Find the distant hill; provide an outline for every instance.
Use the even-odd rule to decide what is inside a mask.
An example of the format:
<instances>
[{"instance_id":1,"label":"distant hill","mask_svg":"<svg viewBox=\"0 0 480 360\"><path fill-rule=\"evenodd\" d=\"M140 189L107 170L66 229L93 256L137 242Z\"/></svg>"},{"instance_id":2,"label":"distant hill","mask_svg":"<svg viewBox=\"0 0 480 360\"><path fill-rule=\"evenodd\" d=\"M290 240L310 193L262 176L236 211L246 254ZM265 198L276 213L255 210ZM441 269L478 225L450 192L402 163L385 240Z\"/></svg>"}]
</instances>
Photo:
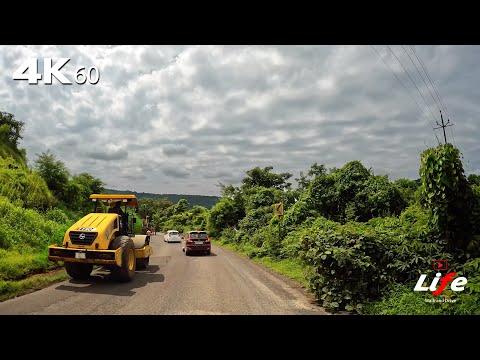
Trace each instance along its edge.
<instances>
[{"instance_id":1,"label":"distant hill","mask_svg":"<svg viewBox=\"0 0 480 360\"><path fill-rule=\"evenodd\" d=\"M220 198L216 196L194 195L170 194L159 194L139 192L131 191L127 190L125 191L121 190L105 189L104 193L108 193L115 194L119 193L126 194L132 194L139 198L166 198L173 203L177 203L180 199L184 199L188 201L191 207L198 205L203 206L209 209L217 202Z\"/></svg>"}]
</instances>

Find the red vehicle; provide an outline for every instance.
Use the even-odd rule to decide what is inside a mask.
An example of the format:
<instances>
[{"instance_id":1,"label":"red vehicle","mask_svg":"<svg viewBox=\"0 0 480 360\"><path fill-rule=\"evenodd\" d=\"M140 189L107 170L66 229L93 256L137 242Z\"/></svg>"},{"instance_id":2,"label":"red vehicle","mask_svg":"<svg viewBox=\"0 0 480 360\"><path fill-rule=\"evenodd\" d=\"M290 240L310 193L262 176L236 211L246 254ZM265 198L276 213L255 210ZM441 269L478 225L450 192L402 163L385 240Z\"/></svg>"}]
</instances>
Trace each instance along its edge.
<instances>
[{"instance_id":1,"label":"red vehicle","mask_svg":"<svg viewBox=\"0 0 480 360\"><path fill-rule=\"evenodd\" d=\"M192 252L196 251L200 251L206 253L206 255L210 255L211 251L211 243L209 238L207 232L203 231L191 231L186 234L185 239L185 244L183 250L187 256Z\"/></svg>"}]
</instances>

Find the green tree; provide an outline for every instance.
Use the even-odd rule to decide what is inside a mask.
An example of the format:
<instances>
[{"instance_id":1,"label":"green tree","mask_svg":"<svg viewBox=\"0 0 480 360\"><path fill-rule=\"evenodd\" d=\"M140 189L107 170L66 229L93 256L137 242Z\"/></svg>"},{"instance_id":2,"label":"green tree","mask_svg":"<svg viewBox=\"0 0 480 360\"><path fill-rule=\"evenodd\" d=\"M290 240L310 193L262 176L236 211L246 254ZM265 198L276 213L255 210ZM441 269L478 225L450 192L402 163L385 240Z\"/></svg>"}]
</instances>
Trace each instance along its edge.
<instances>
[{"instance_id":1,"label":"green tree","mask_svg":"<svg viewBox=\"0 0 480 360\"><path fill-rule=\"evenodd\" d=\"M322 169L315 174L315 178L310 181L307 189L303 191L302 195L291 211L288 211L285 217L285 221L288 226L294 226L316 213L328 219L343 223L350 221L364 222L374 217L394 215L398 215L407 205L399 189L390 182L387 176L375 176L372 171L367 169L358 161L351 161L339 169L335 169L328 174Z\"/></svg>"},{"instance_id":2,"label":"green tree","mask_svg":"<svg viewBox=\"0 0 480 360\"><path fill-rule=\"evenodd\" d=\"M85 195L88 192L84 185L74 180L68 181L63 190L62 200L69 209L78 210L82 208L89 195Z\"/></svg>"},{"instance_id":3,"label":"green tree","mask_svg":"<svg viewBox=\"0 0 480 360\"><path fill-rule=\"evenodd\" d=\"M261 207L271 207L275 203L283 201L284 193L282 190L275 189L275 188L256 187L249 190L245 197L245 208L247 212L255 209Z\"/></svg>"},{"instance_id":4,"label":"green tree","mask_svg":"<svg viewBox=\"0 0 480 360\"><path fill-rule=\"evenodd\" d=\"M274 168L269 166L264 168L256 167L250 170L246 171L247 176L242 181L242 188L246 189L258 186L262 186L266 188L274 187L281 190L290 188L291 185L292 184L286 181L293 175L289 173L283 173L277 174L270 171Z\"/></svg>"},{"instance_id":5,"label":"green tree","mask_svg":"<svg viewBox=\"0 0 480 360\"><path fill-rule=\"evenodd\" d=\"M360 161L350 161L341 168L331 174L331 175L335 181L335 194L334 198L337 206L337 221L343 222L355 220L362 221L372 218L365 214L365 204L363 204L357 199L357 195L364 190L365 184L372 175L371 171L365 168Z\"/></svg>"},{"instance_id":6,"label":"green tree","mask_svg":"<svg viewBox=\"0 0 480 360\"><path fill-rule=\"evenodd\" d=\"M169 208L174 204L166 198L139 198L139 216L144 219L145 219L147 215L149 219L153 219L154 214L158 214L157 218L165 216L165 211ZM173 214L173 207L172 212Z\"/></svg>"},{"instance_id":7,"label":"green tree","mask_svg":"<svg viewBox=\"0 0 480 360\"><path fill-rule=\"evenodd\" d=\"M327 218L330 219L339 221L341 209L347 207L339 202L336 186L336 178L331 174L318 176L312 180L307 190L302 195L295 210L295 214L292 214L295 224L306 219L307 215L313 212L317 212ZM297 212L302 209L301 213Z\"/></svg>"},{"instance_id":8,"label":"green tree","mask_svg":"<svg viewBox=\"0 0 480 360\"><path fill-rule=\"evenodd\" d=\"M208 217L209 210L205 207L196 205L188 212L189 216L189 219L188 224L191 228L193 230L205 230L207 225Z\"/></svg>"},{"instance_id":9,"label":"green tree","mask_svg":"<svg viewBox=\"0 0 480 360\"><path fill-rule=\"evenodd\" d=\"M174 213L176 214L180 214L188 210L189 209L189 205L188 201L184 199L180 199L174 206Z\"/></svg>"},{"instance_id":10,"label":"green tree","mask_svg":"<svg viewBox=\"0 0 480 360\"><path fill-rule=\"evenodd\" d=\"M232 199L236 197L237 196L241 195L241 188L233 186L234 185L226 185L219 182L220 183L216 186L220 187L221 192L222 196L227 197Z\"/></svg>"},{"instance_id":11,"label":"green tree","mask_svg":"<svg viewBox=\"0 0 480 360\"><path fill-rule=\"evenodd\" d=\"M21 135L23 131L24 127L24 123L15 119L14 115L6 112L0 112L0 157L5 159L11 157L16 161L19 166L26 167L26 149L18 149L18 145L19 139L23 139Z\"/></svg>"},{"instance_id":12,"label":"green tree","mask_svg":"<svg viewBox=\"0 0 480 360\"><path fill-rule=\"evenodd\" d=\"M48 150L47 152L43 152L39 155L36 153L37 157L34 161L36 171L40 173L49 188L57 199L63 200L65 197L70 174L64 162L60 160Z\"/></svg>"},{"instance_id":13,"label":"green tree","mask_svg":"<svg viewBox=\"0 0 480 360\"><path fill-rule=\"evenodd\" d=\"M388 176L370 176L368 180L365 182L364 187L356 196L355 203L360 210L358 213L358 220L363 221L367 221L372 218L381 217L385 217L394 215L399 216L408 204L397 187L389 181Z\"/></svg>"},{"instance_id":14,"label":"green tree","mask_svg":"<svg viewBox=\"0 0 480 360\"><path fill-rule=\"evenodd\" d=\"M103 192L105 188L104 189L105 184L101 179L94 176L88 173L85 172L78 175L73 176L73 180L83 185L88 191L89 195L92 194L99 194Z\"/></svg>"},{"instance_id":15,"label":"green tree","mask_svg":"<svg viewBox=\"0 0 480 360\"><path fill-rule=\"evenodd\" d=\"M242 188L231 185L226 186L220 183L221 191L223 197L230 199L234 201L235 205L238 209L242 209L242 212L245 213L245 197Z\"/></svg>"},{"instance_id":16,"label":"green tree","mask_svg":"<svg viewBox=\"0 0 480 360\"><path fill-rule=\"evenodd\" d=\"M98 194L104 192L104 184L102 180L87 173L82 173L78 175L74 175L72 179L68 181L63 199L69 209L82 210L84 211L91 210L91 202L88 197L92 194Z\"/></svg>"},{"instance_id":17,"label":"green tree","mask_svg":"<svg viewBox=\"0 0 480 360\"><path fill-rule=\"evenodd\" d=\"M409 179L405 178L400 178L395 181L394 184L399 190L404 200L410 205L412 205L415 201L415 193L420 186L422 184L417 181L413 181Z\"/></svg>"},{"instance_id":18,"label":"green tree","mask_svg":"<svg viewBox=\"0 0 480 360\"><path fill-rule=\"evenodd\" d=\"M442 238L446 243L446 251L453 252L458 249L466 250L472 238L472 217L474 206L474 198L472 189L465 175L460 156L460 151L449 143L425 150L421 155L421 164L420 173L422 184L424 204L430 210L432 223L438 230Z\"/></svg>"},{"instance_id":19,"label":"green tree","mask_svg":"<svg viewBox=\"0 0 480 360\"><path fill-rule=\"evenodd\" d=\"M229 227L233 227L237 226L239 221L245 216L245 211L243 207L238 207L236 202L232 199L227 198L223 197L220 201L215 204L210 211L208 218L207 225L208 230L212 236L218 236L222 230Z\"/></svg>"},{"instance_id":20,"label":"green tree","mask_svg":"<svg viewBox=\"0 0 480 360\"><path fill-rule=\"evenodd\" d=\"M315 162L316 163L312 164L310 169L305 176L302 170L300 173L300 177L295 179L297 181L299 189L302 190L306 189L309 185L312 180L318 176L320 176L326 174L326 169L324 165L323 164L319 165Z\"/></svg>"},{"instance_id":21,"label":"green tree","mask_svg":"<svg viewBox=\"0 0 480 360\"><path fill-rule=\"evenodd\" d=\"M480 175L474 174L470 174L467 179L470 185L480 186Z\"/></svg>"},{"instance_id":22,"label":"green tree","mask_svg":"<svg viewBox=\"0 0 480 360\"><path fill-rule=\"evenodd\" d=\"M0 140L6 143L14 149L18 151L18 143L19 139L23 139L21 135L23 131L25 124L21 121L16 120L14 115L10 113L0 111Z\"/></svg>"}]
</instances>

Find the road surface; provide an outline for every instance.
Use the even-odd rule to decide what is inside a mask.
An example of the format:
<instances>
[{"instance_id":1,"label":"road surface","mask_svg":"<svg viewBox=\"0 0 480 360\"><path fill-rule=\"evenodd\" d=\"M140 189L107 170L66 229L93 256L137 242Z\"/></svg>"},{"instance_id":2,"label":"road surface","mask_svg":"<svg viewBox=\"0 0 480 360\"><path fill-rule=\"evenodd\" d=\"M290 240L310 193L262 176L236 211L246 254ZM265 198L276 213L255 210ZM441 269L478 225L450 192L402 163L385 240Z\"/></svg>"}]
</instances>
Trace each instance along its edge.
<instances>
[{"instance_id":1,"label":"road surface","mask_svg":"<svg viewBox=\"0 0 480 360\"><path fill-rule=\"evenodd\" d=\"M292 281L232 252L213 244L211 256L199 255L185 256L180 243L164 243L162 234L151 237L154 251L148 270L138 271L133 281L128 283L119 283L109 280L109 271L95 270L89 280L83 281L70 279L29 294L0 303L0 314L87 314L91 315L112 314L118 315L133 314L187 314L314 314L321 315L325 312L303 288Z\"/></svg>"}]
</instances>

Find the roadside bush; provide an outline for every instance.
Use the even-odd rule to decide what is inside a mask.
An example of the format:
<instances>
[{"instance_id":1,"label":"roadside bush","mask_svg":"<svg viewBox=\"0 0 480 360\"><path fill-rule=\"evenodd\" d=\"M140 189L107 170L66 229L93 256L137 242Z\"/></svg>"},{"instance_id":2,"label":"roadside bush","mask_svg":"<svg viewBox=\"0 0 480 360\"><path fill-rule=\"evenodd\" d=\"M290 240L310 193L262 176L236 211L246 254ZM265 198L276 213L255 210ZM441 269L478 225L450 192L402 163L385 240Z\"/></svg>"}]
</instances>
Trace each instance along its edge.
<instances>
[{"instance_id":1,"label":"roadside bush","mask_svg":"<svg viewBox=\"0 0 480 360\"><path fill-rule=\"evenodd\" d=\"M335 230L322 230L317 237L304 237L303 242L302 257L310 267L308 272L309 286L326 309L355 310L359 312L365 303L379 294L380 290L390 279L387 266L392 260L389 250L390 239L383 234L378 233L366 224L349 223Z\"/></svg>"},{"instance_id":2,"label":"roadside bush","mask_svg":"<svg viewBox=\"0 0 480 360\"><path fill-rule=\"evenodd\" d=\"M459 275L467 277L468 281L465 286L465 290L458 294L457 301L456 313L461 314L473 314L480 315L480 257L476 257L478 258L471 259L466 262L463 267L463 270L458 272Z\"/></svg>"},{"instance_id":3,"label":"roadside bush","mask_svg":"<svg viewBox=\"0 0 480 360\"><path fill-rule=\"evenodd\" d=\"M235 243L236 233L237 231L232 228L229 227L222 230L220 237L221 240L226 243Z\"/></svg>"},{"instance_id":4,"label":"roadside bush","mask_svg":"<svg viewBox=\"0 0 480 360\"><path fill-rule=\"evenodd\" d=\"M460 151L451 144L442 144L434 148L425 150L421 155L421 166L420 171L425 203L431 214L430 221L438 230L442 237L446 239L446 249L450 252L466 251L473 236L472 225L472 212L474 204L474 196L470 185L464 173Z\"/></svg>"},{"instance_id":5,"label":"roadside bush","mask_svg":"<svg viewBox=\"0 0 480 360\"><path fill-rule=\"evenodd\" d=\"M399 218L404 228L402 229L407 230L411 233L415 234L426 233L432 234L434 230L429 222L429 214L426 209L417 204L410 206L403 211Z\"/></svg>"},{"instance_id":6,"label":"roadside bush","mask_svg":"<svg viewBox=\"0 0 480 360\"><path fill-rule=\"evenodd\" d=\"M311 239L315 238L323 231L331 229L336 229L341 226L341 224L327 219L320 216L315 218L311 217L307 218L305 222L294 230L289 232L282 241L282 247L280 251L280 258L297 258L302 247L301 243L303 239Z\"/></svg>"},{"instance_id":7,"label":"roadside bush","mask_svg":"<svg viewBox=\"0 0 480 360\"><path fill-rule=\"evenodd\" d=\"M213 236L217 236L221 233L224 228L230 227L237 226L239 220L245 216L244 209L238 206L238 205L234 199L224 197L212 207L209 213L207 221L207 231Z\"/></svg>"},{"instance_id":8,"label":"roadside bush","mask_svg":"<svg viewBox=\"0 0 480 360\"><path fill-rule=\"evenodd\" d=\"M403 199L408 205L413 205L415 202L415 192L419 187L421 182L420 180L414 181L404 178L400 178L402 179L397 179L394 183L394 184L399 190Z\"/></svg>"},{"instance_id":9,"label":"roadside bush","mask_svg":"<svg viewBox=\"0 0 480 360\"><path fill-rule=\"evenodd\" d=\"M47 220L50 220L56 222L60 224L65 224L70 225L73 223L65 213L61 209L55 208L48 209L45 213L44 216Z\"/></svg>"},{"instance_id":10,"label":"roadside bush","mask_svg":"<svg viewBox=\"0 0 480 360\"><path fill-rule=\"evenodd\" d=\"M273 216L272 206L265 206L259 208L253 209L247 213L247 214L239 223L239 228L244 231L246 236L241 239L248 242L253 235L259 230L263 227L268 225Z\"/></svg>"},{"instance_id":11,"label":"roadside bush","mask_svg":"<svg viewBox=\"0 0 480 360\"><path fill-rule=\"evenodd\" d=\"M253 245L257 247L255 254L255 256L260 257L270 256L276 258L280 256L283 244L280 240L279 236L278 225L268 225L263 227L259 230L252 236L250 241Z\"/></svg>"},{"instance_id":12,"label":"roadside bush","mask_svg":"<svg viewBox=\"0 0 480 360\"><path fill-rule=\"evenodd\" d=\"M249 242L250 237L245 230L241 229L240 229L235 232L235 235L233 239L236 244L245 244Z\"/></svg>"},{"instance_id":13,"label":"roadside bush","mask_svg":"<svg viewBox=\"0 0 480 360\"><path fill-rule=\"evenodd\" d=\"M312 236L302 234L302 250L300 254L302 258L309 266L309 279L310 287L326 308L341 310L355 310L359 313L364 304L379 297L383 288L392 283L403 283L417 279L419 274L430 268L433 260L439 258L453 261L452 255L443 253L444 243L440 240L430 236L429 232L417 233L411 231L411 224L416 222L412 213L410 222L393 217L372 219L367 223L350 223L340 226L331 225L331 229L321 229ZM420 218L420 223L426 219Z\"/></svg>"},{"instance_id":14,"label":"roadside bush","mask_svg":"<svg viewBox=\"0 0 480 360\"><path fill-rule=\"evenodd\" d=\"M283 225L286 232L293 231L307 219L310 217L316 218L315 217L319 216L319 212L314 209L311 204L304 199L300 199L289 208L285 213L283 221Z\"/></svg>"},{"instance_id":15,"label":"roadside bush","mask_svg":"<svg viewBox=\"0 0 480 360\"><path fill-rule=\"evenodd\" d=\"M48 245L54 243L61 243L65 233L69 226L65 224L60 224L47 219L36 211L29 209L25 209L15 206L4 197L0 197L0 248L9 249L13 247L20 252L26 251L30 251L29 249L43 250Z\"/></svg>"},{"instance_id":16,"label":"roadside bush","mask_svg":"<svg viewBox=\"0 0 480 360\"><path fill-rule=\"evenodd\" d=\"M480 186L473 185L472 188L472 197L473 195L472 204L471 223L473 236L467 248L468 253L472 256L476 257L480 256Z\"/></svg>"},{"instance_id":17,"label":"roadside bush","mask_svg":"<svg viewBox=\"0 0 480 360\"><path fill-rule=\"evenodd\" d=\"M252 235L249 242L251 242L254 246L258 247L262 247L263 245L267 243L271 243L275 241L278 242L279 240L278 233L278 229L275 234L274 234L270 225L268 225L261 228Z\"/></svg>"},{"instance_id":18,"label":"roadside bush","mask_svg":"<svg viewBox=\"0 0 480 360\"><path fill-rule=\"evenodd\" d=\"M370 176L364 184L362 189L356 195L354 204L362 210L357 211L358 216L355 220L365 221L371 218L398 215L406 208L407 203L401 193L397 186L390 182L387 176Z\"/></svg>"},{"instance_id":19,"label":"roadside bush","mask_svg":"<svg viewBox=\"0 0 480 360\"><path fill-rule=\"evenodd\" d=\"M377 176L358 161L351 161L339 169L334 168L327 174L322 167L312 180L300 174L299 188L291 192L287 202L286 194L265 186L269 186L258 170L248 175L255 179L239 189L225 187L224 197L210 213L209 226L234 248L261 261L276 263L284 261L297 265L300 258L307 270L309 287L326 308L336 310L353 310L359 313L406 314L454 314L479 313L476 301L480 302L478 270L475 260L480 254L480 187L476 178L466 180L459 157L459 151L448 144L424 152L421 157L420 180L399 179L393 183L385 176ZM425 302L425 294L414 292L413 288L421 273L433 275L432 262L435 258L449 261L449 266L469 274L467 289L459 293L445 291L443 295L463 301L456 307ZM286 209L284 218L273 217L272 203L283 200Z\"/></svg>"},{"instance_id":20,"label":"roadside bush","mask_svg":"<svg viewBox=\"0 0 480 360\"><path fill-rule=\"evenodd\" d=\"M463 270L457 272L457 276L466 276L468 281L463 292L455 292L450 289L446 289L439 297L443 298L456 301L454 302L448 302L432 303L424 300L432 297L430 293L413 291L415 285L414 281L403 284L392 284L385 289L380 300L372 302L366 306L362 313L366 314L387 315L480 315L480 258L468 260L462 267L454 264L448 264L452 268L460 268ZM430 276L433 277L434 272L430 271Z\"/></svg>"}]
</instances>

